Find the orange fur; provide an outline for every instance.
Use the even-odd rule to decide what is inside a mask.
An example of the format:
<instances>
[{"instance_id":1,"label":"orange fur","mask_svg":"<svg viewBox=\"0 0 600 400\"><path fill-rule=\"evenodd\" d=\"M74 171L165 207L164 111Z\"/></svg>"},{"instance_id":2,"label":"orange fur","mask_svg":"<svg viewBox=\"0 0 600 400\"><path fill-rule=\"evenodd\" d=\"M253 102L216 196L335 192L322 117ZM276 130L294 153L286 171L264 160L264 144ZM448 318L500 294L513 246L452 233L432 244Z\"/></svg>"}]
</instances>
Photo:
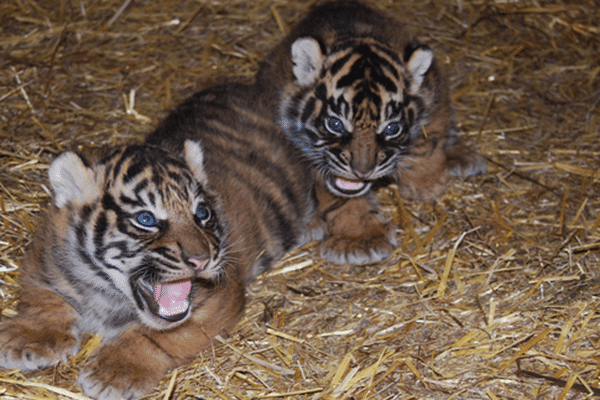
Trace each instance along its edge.
<instances>
[{"instance_id":1,"label":"orange fur","mask_svg":"<svg viewBox=\"0 0 600 400\"><path fill-rule=\"evenodd\" d=\"M80 379L84 392L89 393L101 392L104 398L118 398L124 393L137 397L148 393L168 371L192 360L200 350L208 348L217 334L224 334L234 327L241 314L245 300L243 283L229 278L216 289L197 298L197 303L202 305L185 323L170 330L162 331L151 330L139 325L132 325L120 335L118 340L100 346L92 355L81 372ZM238 272L229 267L226 276L235 276Z\"/></svg>"},{"instance_id":2,"label":"orange fur","mask_svg":"<svg viewBox=\"0 0 600 400\"><path fill-rule=\"evenodd\" d=\"M341 198L334 195L326 188L322 181L318 179L316 187L316 192L318 203L318 218L325 223L327 232L321 247L323 257L327 259L339 259L341 253L345 256L343 263L354 264L371 263L388 257L397 245L394 227L378 212L375 200L368 196L349 198Z\"/></svg>"},{"instance_id":3,"label":"orange fur","mask_svg":"<svg viewBox=\"0 0 600 400\"><path fill-rule=\"evenodd\" d=\"M200 351L209 346L216 334L229 332L243 311L245 278L253 269L260 248L245 248L243 243L229 245L218 221L222 206L212 193L202 188L206 181L198 147L186 147L185 156L173 155L151 146L133 146L106 150L85 159L73 153L64 153L52 163L49 173L54 195L53 202L21 265L22 292L16 317L0 322L0 366L33 369L51 365L60 360L64 362L77 352L81 337L88 331L104 335L104 339L81 369L79 382L87 395L98 399L135 398L149 393L167 371L189 361ZM191 289L185 297L190 301L184 314L169 311L169 303L159 299L157 294L135 295L158 283L164 288L189 279ZM230 246L229 252L241 246L248 256L231 263L219 246Z\"/></svg>"},{"instance_id":4,"label":"orange fur","mask_svg":"<svg viewBox=\"0 0 600 400\"><path fill-rule=\"evenodd\" d=\"M314 215L312 183L297 171L303 164L283 139L280 146L271 139L259 113L246 112L229 92L244 93L240 88L220 87L198 94L172 113L152 136L158 143L106 149L84 156L69 152L61 154L50 166L49 174L54 196L51 206L22 263L22 293L16 317L0 321L0 367L30 369L51 365L76 353L82 336L88 332L104 335L104 339L82 366L78 380L85 394L100 400L122 398L133 399L149 393L167 371L189 361L212 343L215 335L227 333L239 321L245 302L245 285L252 278L270 266L288 250L306 240L305 225ZM186 112L188 106L218 110L218 118L208 118L209 124L197 125L195 114ZM235 159L235 147L243 150L242 156L253 149L247 142L255 128L254 154L247 160ZM277 132L275 125L266 119L267 126ZM242 129L227 123L239 123Z\"/></svg>"},{"instance_id":5,"label":"orange fur","mask_svg":"<svg viewBox=\"0 0 600 400\"><path fill-rule=\"evenodd\" d=\"M361 263L378 261L388 256L396 245L396 238L389 224L379 216L366 188L375 182L397 181L402 196L416 200L433 200L443 193L451 176L467 177L484 173L487 165L481 156L463 144L458 136L447 80L431 49L417 40L399 21L358 2L338 0L316 6L264 59L256 77L256 90L265 101L273 119L277 121L289 140L312 162L315 179L325 183L316 187L320 211L338 205L340 210L325 218L327 237L322 246L322 254L325 259L338 263ZM322 190L330 190L331 196L323 195Z\"/></svg>"}]
</instances>

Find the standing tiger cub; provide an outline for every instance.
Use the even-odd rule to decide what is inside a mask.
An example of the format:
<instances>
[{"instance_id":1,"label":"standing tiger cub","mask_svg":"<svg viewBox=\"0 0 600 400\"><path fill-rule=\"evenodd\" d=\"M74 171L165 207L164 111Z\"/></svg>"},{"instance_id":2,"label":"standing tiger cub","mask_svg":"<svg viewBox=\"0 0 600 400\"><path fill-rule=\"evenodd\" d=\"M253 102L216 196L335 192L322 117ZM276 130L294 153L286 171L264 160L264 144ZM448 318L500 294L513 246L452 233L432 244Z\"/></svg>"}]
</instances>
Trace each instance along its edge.
<instances>
[{"instance_id":1,"label":"standing tiger cub","mask_svg":"<svg viewBox=\"0 0 600 400\"><path fill-rule=\"evenodd\" d=\"M231 162L227 171L211 165L214 159L226 164L231 153L215 146L209 157L197 141L182 140L177 152L168 152L163 146L133 145L85 157L69 151L58 156L48 169L53 197L47 216L20 266L22 291L16 317L0 321L0 368L34 369L51 365L76 353L82 338L88 331L103 335L103 340L81 367L79 381L85 394L98 400L131 399L150 393L166 372L193 359L200 351L210 346L215 335L231 330L243 311L246 282L269 266L291 248L301 243L304 225L313 217L312 185L303 183L302 174L297 172L290 178L279 172L277 182L285 188L279 189L256 168L234 171L235 162ZM281 160L294 159L294 150L284 147L269 154L257 146L256 162L281 170ZM199 128L192 115L185 114L177 123L164 126L169 131L194 132ZM215 104L224 121L237 121L251 129L252 125L223 104ZM208 106L214 96L198 96L190 102ZM271 185L267 195L253 186L262 184ZM286 228L274 215L290 222ZM253 147L247 143L242 144L247 151Z\"/></svg>"},{"instance_id":2,"label":"standing tiger cub","mask_svg":"<svg viewBox=\"0 0 600 400\"><path fill-rule=\"evenodd\" d=\"M486 172L486 161L478 154L462 144L458 136L447 82L430 48L414 39L398 21L353 1L337 1L324 4L312 10L271 53L266 56L257 74L256 89L269 104L272 115L288 138L312 164L317 180L316 192L321 216L327 226L327 235L322 246L322 257L335 263L369 263L387 258L396 245L395 229L378 212L370 191L375 183L396 180L403 197L424 200L433 199L443 193L450 176L473 176Z\"/></svg>"}]
</instances>

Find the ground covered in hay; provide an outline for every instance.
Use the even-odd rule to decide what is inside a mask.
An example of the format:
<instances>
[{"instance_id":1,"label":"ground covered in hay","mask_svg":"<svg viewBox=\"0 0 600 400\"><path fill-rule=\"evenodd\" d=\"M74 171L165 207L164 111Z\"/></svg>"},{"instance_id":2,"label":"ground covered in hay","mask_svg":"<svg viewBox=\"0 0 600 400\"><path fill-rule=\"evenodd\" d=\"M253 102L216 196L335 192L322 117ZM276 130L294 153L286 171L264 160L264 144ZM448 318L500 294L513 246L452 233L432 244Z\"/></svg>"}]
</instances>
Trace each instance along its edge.
<instances>
[{"instance_id":1,"label":"ground covered in hay","mask_svg":"<svg viewBox=\"0 0 600 400\"><path fill-rule=\"evenodd\" d=\"M378 194L386 214L397 224L400 248L389 260L375 265L346 267L321 262L316 243L286 257L278 269L258 278L249 289L249 306L237 329L191 363L169 374L150 399L346 398L351 399L580 399L600 397L600 7L596 0L472 0L440 0L420 2L373 0L373 4L398 16L435 50L452 75L452 87L462 135L489 159L488 175L452 183L444 197L431 204L402 201L391 186ZM250 80L262 56L308 8L311 2L224 0L51 0L4 0L0 5L0 302L3 318L15 314L19 261L48 201L47 165L61 150L138 141L176 104L198 89L227 77ZM9 399L59 399L83 398L75 381L84 354L65 364L33 372L0 370L0 396Z\"/></svg>"}]
</instances>

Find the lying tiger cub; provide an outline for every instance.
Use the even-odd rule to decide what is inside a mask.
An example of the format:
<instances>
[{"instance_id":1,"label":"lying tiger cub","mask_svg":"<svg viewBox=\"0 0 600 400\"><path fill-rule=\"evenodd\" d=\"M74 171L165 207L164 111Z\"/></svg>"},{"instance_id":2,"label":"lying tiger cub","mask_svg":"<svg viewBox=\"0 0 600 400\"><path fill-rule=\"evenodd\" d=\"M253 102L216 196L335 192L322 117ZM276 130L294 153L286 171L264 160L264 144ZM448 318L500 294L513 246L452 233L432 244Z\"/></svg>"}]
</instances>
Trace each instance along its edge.
<instances>
[{"instance_id":1,"label":"lying tiger cub","mask_svg":"<svg viewBox=\"0 0 600 400\"><path fill-rule=\"evenodd\" d=\"M114 149L98 156L82 156L72 152L62 153L48 168L53 197L45 222L41 225L21 266L22 293L16 317L0 322L0 368L34 369L51 365L76 353L82 337L89 331L102 335L104 339L81 368L79 382L84 393L96 399L131 399L150 393L167 371L189 361L212 342L215 335L230 330L238 321L244 305L244 290L246 282L268 267L287 251L312 237L304 228L314 215L313 183L303 178L304 162L283 137L278 142L269 131L277 131L276 125L238 103L227 103L224 88L213 88L191 98L170 116L153 137L155 145L135 145ZM197 106L216 119L209 123L195 118L193 111ZM206 138L211 150L204 151L197 141L185 140L186 136Z\"/></svg>"},{"instance_id":2,"label":"lying tiger cub","mask_svg":"<svg viewBox=\"0 0 600 400\"><path fill-rule=\"evenodd\" d=\"M356 2L343 0L324 4L312 10L265 58L257 74L255 88L288 138L312 164L316 177L320 214L327 225L327 236L322 246L322 256L331 262L352 264L374 262L387 258L396 245L395 228L379 214L369 192L373 186L391 179L397 181L402 196L414 199L431 200L443 193L450 176L473 176L486 172L486 162L480 155L463 145L457 134L448 84L431 49L418 41L396 19Z\"/></svg>"}]
</instances>

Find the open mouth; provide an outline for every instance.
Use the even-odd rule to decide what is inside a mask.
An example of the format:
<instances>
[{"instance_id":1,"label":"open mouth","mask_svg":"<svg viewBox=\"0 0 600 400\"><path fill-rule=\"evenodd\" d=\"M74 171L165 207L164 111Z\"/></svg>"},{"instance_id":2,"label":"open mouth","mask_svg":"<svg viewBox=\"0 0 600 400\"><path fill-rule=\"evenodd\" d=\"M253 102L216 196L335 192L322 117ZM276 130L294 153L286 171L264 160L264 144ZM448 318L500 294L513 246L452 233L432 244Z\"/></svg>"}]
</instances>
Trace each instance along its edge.
<instances>
[{"instance_id":1,"label":"open mouth","mask_svg":"<svg viewBox=\"0 0 600 400\"><path fill-rule=\"evenodd\" d=\"M176 322L185 318L191 305L190 296L192 285L191 279L180 280L167 282L158 282L152 285L140 279L138 283L139 292L147 306L148 310L155 316L170 322Z\"/></svg>"},{"instance_id":2,"label":"open mouth","mask_svg":"<svg viewBox=\"0 0 600 400\"><path fill-rule=\"evenodd\" d=\"M351 197L355 196L359 196L365 193L370 189L371 183L367 181L358 180L354 180L337 176L333 176L328 179L328 185L341 195Z\"/></svg>"}]
</instances>

